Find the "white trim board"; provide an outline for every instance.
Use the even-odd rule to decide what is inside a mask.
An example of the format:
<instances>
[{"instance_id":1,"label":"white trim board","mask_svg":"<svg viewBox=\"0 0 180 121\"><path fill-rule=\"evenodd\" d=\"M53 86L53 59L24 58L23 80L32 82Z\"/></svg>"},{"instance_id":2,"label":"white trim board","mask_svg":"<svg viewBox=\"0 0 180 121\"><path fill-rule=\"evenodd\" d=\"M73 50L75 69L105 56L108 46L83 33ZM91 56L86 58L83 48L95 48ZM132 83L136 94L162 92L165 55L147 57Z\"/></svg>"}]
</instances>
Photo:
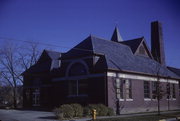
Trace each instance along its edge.
<instances>
[{"instance_id":1,"label":"white trim board","mask_svg":"<svg viewBox=\"0 0 180 121\"><path fill-rule=\"evenodd\" d=\"M109 77L114 77L126 79L131 79L140 80L153 81L157 81L157 78L155 77L144 76L140 75L130 74L120 73L108 72L107 75ZM180 82L178 80L170 79L166 80L168 79L160 78L160 82L165 82L177 84Z\"/></svg>"}]
</instances>

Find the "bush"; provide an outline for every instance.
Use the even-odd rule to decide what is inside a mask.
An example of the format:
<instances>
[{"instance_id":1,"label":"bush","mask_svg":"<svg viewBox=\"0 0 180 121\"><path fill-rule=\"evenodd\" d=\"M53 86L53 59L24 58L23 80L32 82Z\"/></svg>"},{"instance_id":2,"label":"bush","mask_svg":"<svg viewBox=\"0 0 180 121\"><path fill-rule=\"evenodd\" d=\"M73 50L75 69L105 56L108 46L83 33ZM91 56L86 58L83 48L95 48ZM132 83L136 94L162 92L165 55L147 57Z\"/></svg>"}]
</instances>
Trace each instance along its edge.
<instances>
[{"instance_id":1,"label":"bush","mask_svg":"<svg viewBox=\"0 0 180 121\"><path fill-rule=\"evenodd\" d=\"M87 106L83 108L83 112L84 116L91 116L91 108L90 110L89 106Z\"/></svg>"},{"instance_id":2,"label":"bush","mask_svg":"<svg viewBox=\"0 0 180 121\"><path fill-rule=\"evenodd\" d=\"M63 114L63 118L73 118L74 114L73 108L70 106L72 105L66 104L60 106L60 112L61 110Z\"/></svg>"},{"instance_id":3,"label":"bush","mask_svg":"<svg viewBox=\"0 0 180 121\"><path fill-rule=\"evenodd\" d=\"M73 109L74 113L74 117L82 117L83 113L83 107L79 104L71 104L71 106Z\"/></svg>"},{"instance_id":4,"label":"bush","mask_svg":"<svg viewBox=\"0 0 180 121\"><path fill-rule=\"evenodd\" d=\"M63 119L63 113L61 109L59 108L55 108L53 111L55 115L58 119Z\"/></svg>"},{"instance_id":5,"label":"bush","mask_svg":"<svg viewBox=\"0 0 180 121\"><path fill-rule=\"evenodd\" d=\"M54 111L55 114L58 119L66 119L70 118L68 119L75 117L82 117L83 113L85 117L86 116L91 116L92 114L92 110L95 109L97 114L97 116L108 116L106 115L110 116L115 115L113 109L111 108L109 108L102 104L91 104L83 108L80 104L63 104L65 105L61 105L60 108L55 108Z\"/></svg>"},{"instance_id":6,"label":"bush","mask_svg":"<svg viewBox=\"0 0 180 121\"><path fill-rule=\"evenodd\" d=\"M92 104L91 104L88 106L90 114L93 114L91 113L93 109L96 109L97 116L106 116L108 113L108 109L105 105L101 104L96 104L98 105ZM87 110L87 109L86 108L86 110Z\"/></svg>"},{"instance_id":7,"label":"bush","mask_svg":"<svg viewBox=\"0 0 180 121\"><path fill-rule=\"evenodd\" d=\"M58 119L71 118L74 116L74 111L72 107L70 106L72 105L64 104L66 105L62 105L58 108L56 108L55 107L54 112Z\"/></svg>"},{"instance_id":8,"label":"bush","mask_svg":"<svg viewBox=\"0 0 180 121\"><path fill-rule=\"evenodd\" d=\"M113 109L108 107L108 111L107 115L110 116L114 116L115 114Z\"/></svg>"},{"instance_id":9,"label":"bush","mask_svg":"<svg viewBox=\"0 0 180 121\"><path fill-rule=\"evenodd\" d=\"M99 104L95 107L97 107L97 115L100 116L107 116L108 110L108 109L105 105L101 104Z\"/></svg>"}]
</instances>

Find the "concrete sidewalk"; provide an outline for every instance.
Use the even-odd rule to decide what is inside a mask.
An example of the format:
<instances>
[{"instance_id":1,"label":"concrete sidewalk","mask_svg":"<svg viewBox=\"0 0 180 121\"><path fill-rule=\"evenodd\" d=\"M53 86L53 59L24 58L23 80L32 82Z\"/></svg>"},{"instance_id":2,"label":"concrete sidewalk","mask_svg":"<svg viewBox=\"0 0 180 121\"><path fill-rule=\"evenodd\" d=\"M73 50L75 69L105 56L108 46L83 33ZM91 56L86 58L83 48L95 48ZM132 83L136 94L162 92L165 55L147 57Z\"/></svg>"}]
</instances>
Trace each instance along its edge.
<instances>
[{"instance_id":1,"label":"concrete sidewalk","mask_svg":"<svg viewBox=\"0 0 180 121\"><path fill-rule=\"evenodd\" d=\"M127 117L142 116L155 115L158 113L156 112L150 112L148 113L144 113L130 114L123 114L115 116L98 116L97 119L101 119L116 118L120 118L125 117L123 118ZM79 119L75 119L69 120L63 120L66 121L88 121L92 119L93 118L83 118ZM176 111L164 111L160 113L163 114L178 113L179 112L180 114L180 110ZM176 119L174 118L168 118L170 119L166 119L166 121L176 121Z\"/></svg>"}]
</instances>

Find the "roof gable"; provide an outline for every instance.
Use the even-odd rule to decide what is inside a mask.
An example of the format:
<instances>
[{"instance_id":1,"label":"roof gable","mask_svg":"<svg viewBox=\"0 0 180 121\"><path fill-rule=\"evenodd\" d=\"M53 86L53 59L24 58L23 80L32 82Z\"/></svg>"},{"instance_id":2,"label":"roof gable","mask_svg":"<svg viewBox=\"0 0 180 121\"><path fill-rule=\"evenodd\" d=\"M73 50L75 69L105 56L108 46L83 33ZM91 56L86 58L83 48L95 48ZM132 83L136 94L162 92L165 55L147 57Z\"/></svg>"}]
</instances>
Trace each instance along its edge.
<instances>
[{"instance_id":1,"label":"roof gable","mask_svg":"<svg viewBox=\"0 0 180 121\"><path fill-rule=\"evenodd\" d=\"M35 73L44 72L48 72L52 70L52 69L59 68L60 64L59 59L61 55L61 53L59 52L51 51L47 50L44 50L41 55L40 58L39 58L37 63L32 66L24 72L23 73L23 74L28 73Z\"/></svg>"},{"instance_id":2,"label":"roof gable","mask_svg":"<svg viewBox=\"0 0 180 121\"><path fill-rule=\"evenodd\" d=\"M139 38L133 39L132 40L122 41L121 43L126 45L130 47L133 53L135 53L137 49L143 40L143 37Z\"/></svg>"},{"instance_id":3,"label":"roof gable","mask_svg":"<svg viewBox=\"0 0 180 121\"><path fill-rule=\"evenodd\" d=\"M140 37L142 38L138 38L134 39L121 42L121 43L126 45L130 47L132 51L135 55L142 55L148 57L153 58L151 53L148 47L144 38L145 37Z\"/></svg>"},{"instance_id":4,"label":"roof gable","mask_svg":"<svg viewBox=\"0 0 180 121\"><path fill-rule=\"evenodd\" d=\"M43 51L46 52L49 57L53 60L54 60L58 59L61 55L62 53L54 51L46 50Z\"/></svg>"},{"instance_id":5,"label":"roof gable","mask_svg":"<svg viewBox=\"0 0 180 121\"><path fill-rule=\"evenodd\" d=\"M140 55L144 56L149 57L152 59L153 59L153 57L148 47L144 38L142 38L142 40L137 48L135 52L135 55Z\"/></svg>"}]
</instances>

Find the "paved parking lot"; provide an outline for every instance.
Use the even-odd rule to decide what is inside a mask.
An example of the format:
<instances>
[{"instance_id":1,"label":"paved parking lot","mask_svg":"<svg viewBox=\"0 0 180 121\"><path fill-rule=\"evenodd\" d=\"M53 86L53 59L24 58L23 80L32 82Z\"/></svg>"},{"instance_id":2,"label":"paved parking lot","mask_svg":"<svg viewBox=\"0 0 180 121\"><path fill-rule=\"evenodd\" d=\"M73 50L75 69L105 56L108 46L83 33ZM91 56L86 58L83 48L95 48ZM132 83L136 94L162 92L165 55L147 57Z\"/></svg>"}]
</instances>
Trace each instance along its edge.
<instances>
[{"instance_id":1,"label":"paved parking lot","mask_svg":"<svg viewBox=\"0 0 180 121\"><path fill-rule=\"evenodd\" d=\"M22 110L8 110L0 109L0 121L58 121L55 117L53 113L51 112L36 111Z\"/></svg>"},{"instance_id":2,"label":"paved parking lot","mask_svg":"<svg viewBox=\"0 0 180 121\"><path fill-rule=\"evenodd\" d=\"M38 111L24 110L10 110L0 109L0 121L60 121L56 119L53 113L53 112ZM126 115L114 116L108 117L109 116L100 117L96 117L100 119L107 118L129 117L138 116L143 116L156 114L158 113L143 113L139 114L132 114ZM90 118L82 118L82 119L66 120L67 121L86 121L92 119ZM173 113L177 113L178 112L179 114L179 111L171 111L167 112L160 112L163 114ZM176 119L174 118L169 118L171 119L166 119L166 121L176 121Z\"/></svg>"}]
</instances>

